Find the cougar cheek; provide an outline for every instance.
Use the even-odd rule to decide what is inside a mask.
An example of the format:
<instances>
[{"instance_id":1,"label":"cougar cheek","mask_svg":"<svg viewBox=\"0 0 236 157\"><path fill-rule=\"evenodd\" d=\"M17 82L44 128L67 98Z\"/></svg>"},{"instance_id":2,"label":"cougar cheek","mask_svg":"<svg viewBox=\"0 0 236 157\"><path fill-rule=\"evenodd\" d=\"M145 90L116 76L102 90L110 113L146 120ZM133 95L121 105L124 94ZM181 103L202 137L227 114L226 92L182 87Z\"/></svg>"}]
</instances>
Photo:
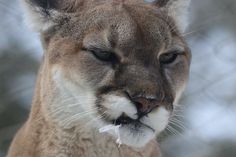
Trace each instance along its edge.
<instances>
[{"instance_id":1,"label":"cougar cheek","mask_svg":"<svg viewBox=\"0 0 236 157\"><path fill-rule=\"evenodd\" d=\"M55 84L55 91L57 91L57 99L53 99L56 101L52 101L52 104L48 107L50 107L48 111L53 120L57 123L63 128L71 128L77 126L80 121L84 119L92 119L93 117L97 112L94 105L96 100L93 90L89 88L89 86L85 80L80 77L76 74L70 73L61 67L59 66L54 66L52 69L52 74L53 84ZM89 113L85 115L84 113Z\"/></svg>"}]
</instances>

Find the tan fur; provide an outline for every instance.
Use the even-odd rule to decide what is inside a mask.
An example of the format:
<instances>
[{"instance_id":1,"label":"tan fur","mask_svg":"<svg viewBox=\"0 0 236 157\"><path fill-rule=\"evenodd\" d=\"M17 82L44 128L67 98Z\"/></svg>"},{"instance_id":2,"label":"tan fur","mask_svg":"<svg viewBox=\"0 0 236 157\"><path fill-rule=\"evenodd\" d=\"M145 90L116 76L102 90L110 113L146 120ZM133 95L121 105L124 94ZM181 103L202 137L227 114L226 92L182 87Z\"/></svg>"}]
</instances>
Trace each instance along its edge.
<instances>
[{"instance_id":1,"label":"tan fur","mask_svg":"<svg viewBox=\"0 0 236 157\"><path fill-rule=\"evenodd\" d=\"M38 16L31 19L40 19L37 30L40 31L45 52L43 61L41 65L30 115L27 122L19 131L13 141L7 157L128 157L160 157L160 151L157 142L153 139L141 148L132 147L124 144L119 147L116 142L116 138L107 134L102 134L98 132L98 128L103 126L111 121L113 117L104 113L109 111L109 103L106 107L103 104L110 95L116 96L125 97L124 90L129 91L129 94L140 92L147 98L154 97L154 106L158 104L157 109L150 113L150 117L161 118L154 115L159 113L159 107L164 108L168 115L172 113L173 105L175 99L180 96L187 81L191 56L188 48L180 33L183 29L176 26L174 17L169 16L168 8L158 8L162 5L147 4L139 0L116 1L100 0L91 0L85 1L81 0L65 1L59 1L62 3L53 3L52 8L48 10L42 9L44 5L38 6L34 6L33 0L25 0L25 4L30 10L30 16ZM119 61L119 65L100 61L90 52L83 47L88 48L92 46L106 51L113 52L118 56ZM176 51L176 49L184 52L178 58L175 64L164 70L160 67L158 61L161 55L168 52ZM165 118L156 129L155 135L164 129L166 124ZM88 115L78 118L77 114L85 111L99 107ZM45 24L45 22L50 22L50 26ZM100 115L102 118L95 118Z\"/></svg>"}]
</instances>

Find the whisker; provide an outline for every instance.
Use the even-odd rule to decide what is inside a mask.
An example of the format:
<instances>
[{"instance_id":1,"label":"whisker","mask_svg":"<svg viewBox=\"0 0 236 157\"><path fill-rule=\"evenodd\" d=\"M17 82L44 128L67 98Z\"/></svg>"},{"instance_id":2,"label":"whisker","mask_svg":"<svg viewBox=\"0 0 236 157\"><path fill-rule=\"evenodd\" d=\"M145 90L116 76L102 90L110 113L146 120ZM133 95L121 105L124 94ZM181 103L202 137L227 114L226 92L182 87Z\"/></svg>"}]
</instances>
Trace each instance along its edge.
<instances>
[{"instance_id":1,"label":"whisker","mask_svg":"<svg viewBox=\"0 0 236 157\"><path fill-rule=\"evenodd\" d=\"M178 134L180 133L176 132L176 130L172 130L174 129L170 126L167 126L166 129L168 132L176 136L180 135Z\"/></svg>"},{"instance_id":2,"label":"whisker","mask_svg":"<svg viewBox=\"0 0 236 157\"><path fill-rule=\"evenodd\" d=\"M106 117L105 113L106 115L107 111L103 112L102 114L97 116L91 120L87 123L85 124L86 125L81 128L78 128L81 130L92 124L94 122L104 117L104 114Z\"/></svg>"},{"instance_id":3,"label":"whisker","mask_svg":"<svg viewBox=\"0 0 236 157\"><path fill-rule=\"evenodd\" d=\"M56 107L56 108L53 113L56 114L62 112L60 111L65 111L65 107L66 108L74 107L82 104L79 103L73 103L75 104L70 104L65 106L63 105Z\"/></svg>"},{"instance_id":4,"label":"whisker","mask_svg":"<svg viewBox=\"0 0 236 157\"><path fill-rule=\"evenodd\" d=\"M171 115L171 118L176 118L174 117L181 118L185 118L185 116L183 115L178 114L174 113Z\"/></svg>"},{"instance_id":5,"label":"whisker","mask_svg":"<svg viewBox=\"0 0 236 157\"><path fill-rule=\"evenodd\" d=\"M168 125L166 129L170 131L170 133L174 134L176 136L180 136L178 135L183 136L178 130L173 127L169 125Z\"/></svg>"},{"instance_id":6,"label":"whisker","mask_svg":"<svg viewBox=\"0 0 236 157\"><path fill-rule=\"evenodd\" d=\"M212 25L212 23L222 18L223 18L221 14L218 15L213 18L209 19L201 24L194 30L190 32L188 32L184 34L183 33L183 37L187 37L189 35L193 35L191 34L197 33L202 30L206 28L208 26Z\"/></svg>"},{"instance_id":7,"label":"whisker","mask_svg":"<svg viewBox=\"0 0 236 157\"><path fill-rule=\"evenodd\" d=\"M171 120L173 121L170 120L169 123L172 124L177 127L181 129L182 130L187 130L186 126L181 122L179 121L175 121Z\"/></svg>"},{"instance_id":8,"label":"whisker","mask_svg":"<svg viewBox=\"0 0 236 157\"><path fill-rule=\"evenodd\" d=\"M55 102L65 103L71 100L75 99L75 97L71 96L71 97L64 99L61 101L60 99L56 99L57 101Z\"/></svg>"},{"instance_id":9,"label":"whisker","mask_svg":"<svg viewBox=\"0 0 236 157\"><path fill-rule=\"evenodd\" d=\"M72 116L70 116L63 121L62 123L65 125L67 125L71 122L75 120L78 120L84 118L84 117L93 113L95 113L93 112L97 110L97 108L93 108L95 109L92 109L88 111L81 112L77 113Z\"/></svg>"}]
</instances>

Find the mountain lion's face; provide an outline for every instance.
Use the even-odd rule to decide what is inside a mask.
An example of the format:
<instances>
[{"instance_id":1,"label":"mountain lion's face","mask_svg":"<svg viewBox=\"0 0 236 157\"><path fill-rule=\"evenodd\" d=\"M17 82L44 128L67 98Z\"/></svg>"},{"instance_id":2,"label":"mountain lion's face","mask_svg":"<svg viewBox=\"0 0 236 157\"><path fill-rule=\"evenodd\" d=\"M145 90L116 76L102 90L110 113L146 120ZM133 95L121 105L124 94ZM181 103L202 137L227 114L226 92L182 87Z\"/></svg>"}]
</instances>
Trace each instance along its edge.
<instances>
[{"instance_id":1,"label":"mountain lion's face","mask_svg":"<svg viewBox=\"0 0 236 157\"><path fill-rule=\"evenodd\" d=\"M45 44L45 65L47 72L45 81L49 80L51 93L53 93L54 100L50 106L46 106L46 111L52 120L58 123L61 127L68 128L76 127L83 120L85 126L91 126L97 129L109 124L116 125L120 125L120 131L121 141L125 144L136 147L140 147L144 145L159 133L164 130L168 123L168 120L184 88L188 78L190 59L190 53L175 24L173 18L167 15L165 10L159 9L154 5L139 3L133 3L123 4L107 3L91 7L92 8L73 13L67 13L62 17L64 22L42 33Z\"/></svg>"}]
</instances>

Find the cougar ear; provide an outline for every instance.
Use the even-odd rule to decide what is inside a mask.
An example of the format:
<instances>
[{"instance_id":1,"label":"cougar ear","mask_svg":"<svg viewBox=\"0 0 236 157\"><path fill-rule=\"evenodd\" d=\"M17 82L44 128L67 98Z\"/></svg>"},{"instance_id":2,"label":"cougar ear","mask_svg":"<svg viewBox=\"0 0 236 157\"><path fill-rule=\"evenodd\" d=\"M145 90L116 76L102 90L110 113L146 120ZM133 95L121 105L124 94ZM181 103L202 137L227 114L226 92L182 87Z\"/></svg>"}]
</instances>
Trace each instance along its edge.
<instances>
[{"instance_id":1,"label":"cougar ear","mask_svg":"<svg viewBox=\"0 0 236 157\"><path fill-rule=\"evenodd\" d=\"M190 1L192 0L156 0L155 4L159 7L167 9L168 13L168 15L172 17L175 21L177 25L177 26L181 32L184 32L188 25L189 9Z\"/></svg>"},{"instance_id":2,"label":"cougar ear","mask_svg":"<svg viewBox=\"0 0 236 157\"><path fill-rule=\"evenodd\" d=\"M57 21L58 17L68 12L73 12L78 5L82 3L81 0L22 0L22 5L25 11L26 21L29 26L34 30L40 32L42 32L56 25L59 21Z\"/></svg>"}]
</instances>

